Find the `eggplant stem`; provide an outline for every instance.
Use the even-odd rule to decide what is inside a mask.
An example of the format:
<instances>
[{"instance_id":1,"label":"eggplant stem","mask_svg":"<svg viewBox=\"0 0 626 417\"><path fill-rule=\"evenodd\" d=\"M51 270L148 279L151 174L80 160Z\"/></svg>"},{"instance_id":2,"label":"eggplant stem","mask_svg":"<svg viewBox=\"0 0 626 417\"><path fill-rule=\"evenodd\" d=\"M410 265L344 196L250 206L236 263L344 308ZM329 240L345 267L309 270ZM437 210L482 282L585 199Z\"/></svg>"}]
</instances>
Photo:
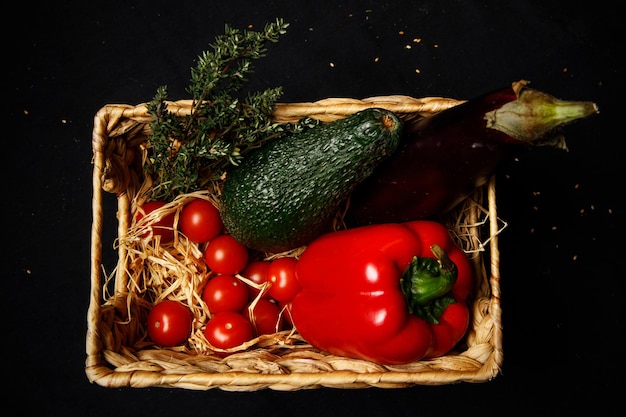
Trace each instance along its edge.
<instances>
[{"instance_id":1,"label":"eggplant stem","mask_svg":"<svg viewBox=\"0 0 626 417\"><path fill-rule=\"evenodd\" d=\"M523 84L517 86L518 99L507 103L498 108L485 114L486 126L502 132L515 139L533 145L538 145L550 143L555 143L554 138L559 128L580 119L599 113L597 105L589 101L568 101L560 100L550 95L527 87Z\"/></svg>"}]
</instances>

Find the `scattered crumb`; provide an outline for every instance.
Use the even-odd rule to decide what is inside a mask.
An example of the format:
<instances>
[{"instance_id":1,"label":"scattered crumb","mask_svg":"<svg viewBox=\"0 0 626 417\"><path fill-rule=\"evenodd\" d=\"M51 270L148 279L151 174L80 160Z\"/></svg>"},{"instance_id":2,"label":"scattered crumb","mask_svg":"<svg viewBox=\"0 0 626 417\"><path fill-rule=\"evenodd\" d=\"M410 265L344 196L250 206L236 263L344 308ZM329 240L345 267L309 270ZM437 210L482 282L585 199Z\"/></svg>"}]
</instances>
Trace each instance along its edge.
<instances>
[{"instance_id":1,"label":"scattered crumb","mask_svg":"<svg viewBox=\"0 0 626 417\"><path fill-rule=\"evenodd\" d=\"M415 69L415 72L419 74L420 73L422 72L418 69Z\"/></svg>"},{"instance_id":2,"label":"scattered crumb","mask_svg":"<svg viewBox=\"0 0 626 417\"><path fill-rule=\"evenodd\" d=\"M552 226L551 229L553 231L557 230L557 226Z\"/></svg>"},{"instance_id":3,"label":"scattered crumb","mask_svg":"<svg viewBox=\"0 0 626 417\"><path fill-rule=\"evenodd\" d=\"M331 63L329 64L331 68L335 68L333 67L335 66L333 62L329 62Z\"/></svg>"},{"instance_id":4,"label":"scattered crumb","mask_svg":"<svg viewBox=\"0 0 626 417\"><path fill-rule=\"evenodd\" d=\"M379 57L376 57L374 60L374 62L379 62Z\"/></svg>"},{"instance_id":5,"label":"scattered crumb","mask_svg":"<svg viewBox=\"0 0 626 417\"><path fill-rule=\"evenodd\" d=\"M29 113L29 111L25 109L24 108L23 113L24 115L28 115Z\"/></svg>"},{"instance_id":6,"label":"scattered crumb","mask_svg":"<svg viewBox=\"0 0 626 417\"><path fill-rule=\"evenodd\" d=\"M415 43L419 43L421 42L421 38L414 38L413 41Z\"/></svg>"},{"instance_id":7,"label":"scattered crumb","mask_svg":"<svg viewBox=\"0 0 626 417\"><path fill-rule=\"evenodd\" d=\"M403 31L399 31L398 33L399 35L403 35L406 33Z\"/></svg>"},{"instance_id":8,"label":"scattered crumb","mask_svg":"<svg viewBox=\"0 0 626 417\"><path fill-rule=\"evenodd\" d=\"M573 261L576 261L578 257L578 255L574 255L572 258Z\"/></svg>"}]
</instances>

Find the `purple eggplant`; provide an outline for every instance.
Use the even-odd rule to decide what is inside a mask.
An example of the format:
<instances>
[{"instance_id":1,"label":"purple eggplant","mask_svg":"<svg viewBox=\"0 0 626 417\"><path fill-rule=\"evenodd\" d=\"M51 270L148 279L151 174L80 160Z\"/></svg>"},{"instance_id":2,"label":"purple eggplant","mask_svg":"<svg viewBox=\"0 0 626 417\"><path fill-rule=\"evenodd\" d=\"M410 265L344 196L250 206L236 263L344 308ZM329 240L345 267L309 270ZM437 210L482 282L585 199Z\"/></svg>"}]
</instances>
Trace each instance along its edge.
<instances>
[{"instance_id":1,"label":"purple eggplant","mask_svg":"<svg viewBox=\"0 0 626 417\"><path fill-rule=\"evenodd\" d=\"M551 146L567 150L564 138L559 131L562 126L597 113L598 109L595 103L578 101L561 101L547 94L527 87L527 81L517 81L509 87L486 94L426 118L405 124L404 137L397 151L353 192L345 219L346 224L350 227L379 223L398 222L437 217L451 210L467 197L477 188L485 184L498 168L528 148L539 146Z\"/></svg>"}]
</instances>

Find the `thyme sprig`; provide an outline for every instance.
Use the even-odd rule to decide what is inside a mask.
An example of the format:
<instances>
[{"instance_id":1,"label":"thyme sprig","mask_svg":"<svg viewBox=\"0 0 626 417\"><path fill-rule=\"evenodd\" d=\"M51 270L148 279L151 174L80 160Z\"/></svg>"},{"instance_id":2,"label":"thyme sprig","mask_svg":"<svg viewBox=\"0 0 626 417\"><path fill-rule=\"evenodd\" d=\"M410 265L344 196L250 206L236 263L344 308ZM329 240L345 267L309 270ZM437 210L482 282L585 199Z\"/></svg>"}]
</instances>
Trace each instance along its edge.
<instances>
[{"instance_id":1,"label":"thyme sprig","mask_svg":"<svg viewBox=\"0 0 626 417\"><path fill-rule=\"evenodd\" d=\"M253 69L252 61L266 56L268 42L277 42L280 36L285 34L288 24L279 18L275 22L267 24L262 32L235 29L226 25L224 34L217 37L210 50L199 55L196 66L191 69L191 81L186 90L193 98L190 114L184 116L176 115L168 110L168 92L166 86L159 87L153 99L147 105L150 121L151 134L148 138L150 149L143 171L153 179L151 199L171 200L177 195L204 189L213 181L219 181L230 166L238 165L246 153L269 140L280 136L292 128L272 122L270 116L278 99L282 96L282 87L267 89L263 91L241 94L242 89Z\"/></svg>"}]
</instances>

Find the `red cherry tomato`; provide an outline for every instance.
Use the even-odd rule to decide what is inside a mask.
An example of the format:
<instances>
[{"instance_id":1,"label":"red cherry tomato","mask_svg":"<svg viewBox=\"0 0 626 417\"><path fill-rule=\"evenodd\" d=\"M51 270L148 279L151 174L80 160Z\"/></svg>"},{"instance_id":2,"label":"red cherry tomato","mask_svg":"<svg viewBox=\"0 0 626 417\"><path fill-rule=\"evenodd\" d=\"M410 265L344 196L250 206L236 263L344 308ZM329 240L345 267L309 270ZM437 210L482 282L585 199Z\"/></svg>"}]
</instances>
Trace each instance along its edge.
<instances>
[{"instance_id":1,"label":"red cherry tomato","mask_svg":"<svg viewBox=\"0 0 626 417\"><path fill-rule=\"evenodd\" d=\"M248 301L248 286L242 281L232 275L217 275L210 279L205 286L203 290L202 297L203 301L207 304L209 311L214 314L223 311L231 311L242 312Z\"/></svg>"},{"instance_id":2,"label":"red cherry tomato","mask_svg":"<svg viewBox=\"0 0 626 417\"><path fill-rule=\"evenodd\" d=\"M204 254L206 262L210 269L219 274L226 274L233 275L243 270L248 262L248 249L242 244L229 235L219 235L208 243Z\"/></svg>"},{"instance_id":3,"label":"red cherry tomato","mask_svg":"<svg viewBox=\"0 0 626 417\"><path fill-rule=\"evenodd\" d=\"M267 281L268 272L270 263L265 261L251 261L247 265L240 274L244 277L257 284L261 285ZM249 300L255 299L261 291L251 286L247 286L249 296ZM269 292L266 291L262 297L268 299L270 298Z\"/></svg>"},{"instance_id":4,"label":"red cherry tomato","mask_svg":"<svg viewBox=\"0 0 626 417\"><path fill-rule=\"evenodd\" d=\"M280 313L280 309L277 304L267 299L260 298L252 309L250 305L244 311L245 316L250 320L255 330L255 335L272 334L282 330L283 319Z\"/></svg>"},{"instance_id":5,"label":"red cherry tomato","mask_svg":"<svg viewBox=\"0 0 626 417\"><path fill-rule=\"evenodd\" d=\"M214 315L207 323L205 331L205 336L211 345L217 348L226 349L238 346L252 339L253 337L253 330L252 325L248 319L239 313L231 311L224 311Z\"/></svg>"},{"instance_id":6,"label":"red cherry tomato","mask_svg":"<svg viewBox=\"0 0 626 417\"><path fill-rule=\"evenodd\" d=\"M219 210L210 202L204 199L198 198L187 204L182 208L179 220L179 230L193 242L198 243L204 243L209 241L217 236L222 232L223 226Z\"/></svg>"},{"instance_id":7,"label":"red cherry tomato","mask_svg":"<svg viewBox=\"0 0 626 417\"><path fill-rule=\"evenodd\" d=\"M290 302L300 290L300 286L295 273L295 267L297 263L296 259L292 257L283 257L271 261L268 271L268 281L272 284L269 290L270 296L281 303Z\"/></svg>"},{"instance_id":8,"label":"red cherry tomato","mask_svg":"<svg viewBox=\"0 0 626 417\"><path fill-rule=\"evenodd\" d=\"M150 225L153 236L161 236L161 242L165 243L173 240L174 211L164 216L160 219ZM144 216L144 212L146 216L152 212L164 206L166 203L162 201L151 201L142 205L137 212L136 216L136 221L141 220ZM141 236L144 238L150 237L150 232L148 231Z\"/></svg>"},{"instance_id":9,"label":"red cherry tomato","mask_svg":"<svg viewBox=\"0 0 626 417\"><path fill-rule=\"evenodd\" d=\"M148 330L148 334L151 340L164 347L176 346L185 342L191 334L193 317L191 311L185 306L179 302L171 300L164 300L154 306L148 314L147 322Z\"/></svg>"},{"instance_id":10,"label":"red cherry tomato","mask_svg":"<svg viewBox=\"0 0 626 417\"><path fill-rule=\"evenodd\" d=\"M289 302L281 303L279 304L279 308L281 312L281 316L283 320L283 327L287 328L293 326L293 323L291 311L292 304L291 301L287 301Z\"/></svg>"}]
</instances>

